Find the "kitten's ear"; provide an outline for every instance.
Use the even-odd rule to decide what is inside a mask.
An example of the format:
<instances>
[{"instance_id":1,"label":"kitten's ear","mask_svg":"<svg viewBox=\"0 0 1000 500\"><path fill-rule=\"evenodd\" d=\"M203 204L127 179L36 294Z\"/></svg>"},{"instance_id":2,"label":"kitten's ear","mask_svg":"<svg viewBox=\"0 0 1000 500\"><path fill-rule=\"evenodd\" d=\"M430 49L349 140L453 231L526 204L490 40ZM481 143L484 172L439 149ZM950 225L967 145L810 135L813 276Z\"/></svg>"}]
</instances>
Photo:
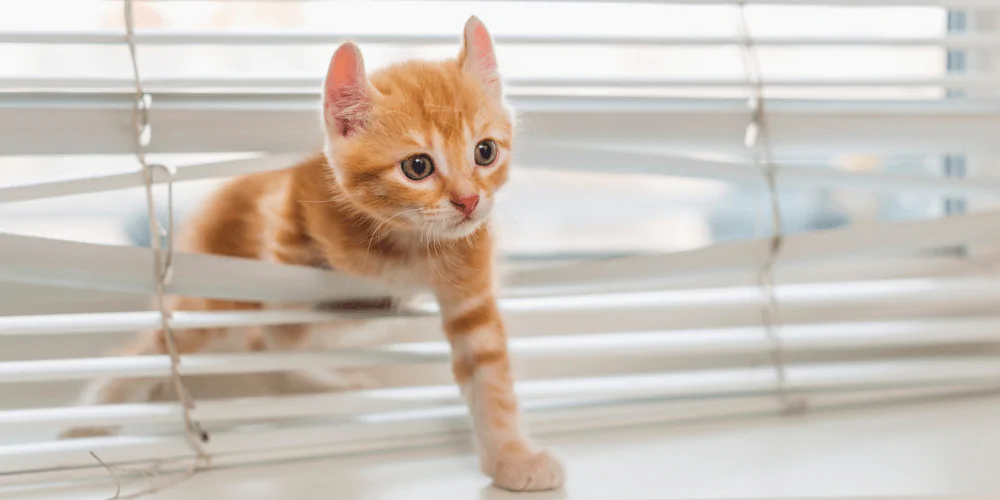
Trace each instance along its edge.
<instances>
[{"instance_id":1,"label":"kitten's ear","mask_svg":"<svg viewBox=\"0 0 1000 500\"><path fill-rule=\"evenodd\" d=\"M490 35L484 24L476 17L472 15L467 22L464 29L463 45L459 57L459 62L465 72L473 76L480 82L490 95L498 99L502 98L501 80L497 68L497 63L492 40Z\"/></svg>"},{"instance_id":2,"label":"kitten's ear","mask_svg":"<svg viewBox=\"0 0 1000 500\"><path fill-rule=\"evenodd\" d=\"M323 101L323 115L328 135L332 137L346 137L363 129L367 124L372 110L373 100L379 94L369 83L366 75L362 56L357 46L347 41L339 47L331 59L324 86Z\"/></svg>"}]
</instances>

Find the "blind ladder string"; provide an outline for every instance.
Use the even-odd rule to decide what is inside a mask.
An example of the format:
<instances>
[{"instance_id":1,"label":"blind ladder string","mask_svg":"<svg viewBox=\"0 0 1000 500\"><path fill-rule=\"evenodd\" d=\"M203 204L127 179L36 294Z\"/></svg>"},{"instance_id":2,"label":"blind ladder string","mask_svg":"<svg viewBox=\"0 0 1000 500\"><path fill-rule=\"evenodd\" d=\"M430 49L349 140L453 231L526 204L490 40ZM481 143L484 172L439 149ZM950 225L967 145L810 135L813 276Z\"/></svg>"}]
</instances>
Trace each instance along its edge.
<instances>
[{"instance_id":1,"label":"blind ladder string","mask_svg":"<svg viewBox=\"0 0 1000 500\"><path fill-rule=\"evenodd\" d=\"M746 14L746 0L740 0L738 4L738 24L740 47L747 84L750 119L744 138L746 147L752 151L753 161L760 168L767 187L772 227L772 232L767 254L757 272L757 281L764 298L761 307L761 322L770 347L769 354L775 372L776 392L783 405L783 413L790 414L804 412L808 406L805 398L793 394L788 390L785 346L780 331L779 301L776 294L774 272L776 263L780 257L784 241L779 199L776 184L777 166L774 161L763 91L762 75L757 50L749 30Z\"/></svg>"},{"instance_id":2,"label":"blind ladder string","mask_svg":"<svg viewBox=\"0 0 1000 500\"><path fill-rule=\"evenodd\" d=\"M124 14L127 44L133 72L133 81L136 94L133 105L133 127L136 157L141 166L147 202L150 232L150 242L154 259L154 282L156 301L160 314L161 326L170 360L171 384L182 407L183 422L188 443L197 454L196 467L198 462L208 463L210 458L202 444L208 441L208 436L191 416L195 404L181 379L179 368L181 362L172 325L172 314L166 302L166 288L172 276L174 227L173 186L174 169L170 166L147 163L146 149L150 141L152 132L149 120L149 112L152 103L151 96L144 92L138 66L135 39L133 0L124 0ZM167 228L162 227L156 216L153 187L156 170L165 174L168 198L167 203Z\"/></svg>"}]
</instances>

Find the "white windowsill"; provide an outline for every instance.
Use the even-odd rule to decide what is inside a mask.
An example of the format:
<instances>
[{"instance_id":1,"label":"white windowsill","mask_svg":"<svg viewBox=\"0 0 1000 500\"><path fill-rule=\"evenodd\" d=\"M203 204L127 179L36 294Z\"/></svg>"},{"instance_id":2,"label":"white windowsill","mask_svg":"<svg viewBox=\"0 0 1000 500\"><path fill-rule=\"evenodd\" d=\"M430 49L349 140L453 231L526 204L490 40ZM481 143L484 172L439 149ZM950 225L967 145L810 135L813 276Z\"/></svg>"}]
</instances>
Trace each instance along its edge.
<instances>
[{"instance_id":1,"label":"white windowsill","mask_svg":"<svg viewBox=\"0 0 1000 500\"><path fill-rule=\"evenodd\" d=\"M253 500L262 499L465 499L651 499L850 498L938 496L958 498L970 495L996 497L1000 492L1000 398L990 398L916 404L885 408L828 412L789 418L760 418L651 427L550 437L545 441L565 459L571 477L566 492L514 496L491 488L479 473L468 447L436 448L221 470L205 473L151 498L162 500L197 498ZM0 497L27 500L58 498L68 500L112 497L114 486L98 488L49 489L45 491L0 493Z\"/></svg>"}]
</instances>

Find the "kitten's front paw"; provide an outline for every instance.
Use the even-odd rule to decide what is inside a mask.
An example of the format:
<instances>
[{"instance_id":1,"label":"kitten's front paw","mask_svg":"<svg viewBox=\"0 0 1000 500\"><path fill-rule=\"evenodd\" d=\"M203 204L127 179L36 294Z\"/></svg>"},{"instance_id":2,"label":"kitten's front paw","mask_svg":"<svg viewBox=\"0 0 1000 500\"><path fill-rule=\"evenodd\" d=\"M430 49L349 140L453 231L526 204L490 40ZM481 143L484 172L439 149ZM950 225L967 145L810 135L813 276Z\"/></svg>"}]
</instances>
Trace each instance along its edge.
<instances>
[{"instance_id":1,"label":"kitten's front paw","mask_svg":"<svg viewBox=\"0 0 1000 500\"><path fill-rule=\"evenodd\" d=\"M115 434L115 428L111 427L74 427L63 430L58 437L60 439L69 439L91 437L96 437L107 436Z\"/></svg>"},{"instance_id":2,"label":"kitten's front paw","mask_svg":"<svg viewBox=\"0 0 1000 500\"><path fill-rule=\"evenodd\" d=\"M544 451L537 451L529 453L505 454L485 458L483 462L483 471L492 478L497 487L513 491L535 491L556 489L562 486L565 480L564 468L560 461L548 452Z\"/></svg>"}]
</instances>

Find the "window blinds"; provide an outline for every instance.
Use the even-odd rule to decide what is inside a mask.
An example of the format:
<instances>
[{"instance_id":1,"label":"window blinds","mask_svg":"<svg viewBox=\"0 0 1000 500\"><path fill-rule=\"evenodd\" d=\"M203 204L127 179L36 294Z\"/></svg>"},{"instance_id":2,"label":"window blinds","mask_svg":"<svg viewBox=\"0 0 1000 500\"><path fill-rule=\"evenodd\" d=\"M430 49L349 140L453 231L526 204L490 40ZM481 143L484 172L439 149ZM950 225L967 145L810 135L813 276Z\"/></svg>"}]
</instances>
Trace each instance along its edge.
<instances>
[{"instance_id":1,"label":"window blinds","mask_svg":"<svg viewBox=\"0 0 1000 500\"><path fill-rule=\"evenodd\" d=\"M1000 183L985 176L1000 135L1000 109L992 98L994 75L946 73L947 54L988 55L1000 42L990 29L944 30L948 15L989 16L993 2L928 0L686 1L656 2L484 2L481 15L495 32L502 63L538 48L572 70L563 76L531 62L515 63L507 84L522 126L516 162L520 170L602 174L640 184L652 178L707 180L766 191L766 175L748 148L747 128L755 119L746 97L755 91L739 56L741 49L760 58L763 111L779 206L787 189L816 193L834 189L896 197L960 198L985 208L1000 192ZM891 402L994 391L1000 387L996 350L1000 285L983 250L998 237L1000 215L976 210L955 216L864 223L781 236L779 252L765 229L752 239L720 241L684 251L506 257L503 313L509 325L520 393L534 433ZM228 2L154 0L134 3L137 27L134 42L149 117L149 155L230 155L151 172L153 184L174 186L287 166L319 144L316 114L321 66L306 63L348 37L385 60L454 48L446 18L464 19L472 7L466 2L377 2L366 10L356 2L241 2L237 7L266 17L276 5L293 13L265 22L252 16L224 22ZM170 402L79 408L40 395L50 388L96 377L168 376L171 364L166 357L105 357L96 349L59 350L160 325L161 314L131 305L155 292L150 248L93 244L59 236L0 233L0 290L13 313L0 317L2 407L0 417L0 483L9 485L81 478L112 480L106 467L150 467L163 474L189 469L195 454L183 437L182 405ZM371 321L398 326L380 346L300 353L197 354L180 358L182 376L251 374L315 367L368 367L385 387L337 394L196 398L190 416L209 431L204 467L442 443L465 438L464 410L448 378L447 355L431 302L419 302L392 319L366 312ZM6 26L0 34L4 51L90 50L108 71L10 70L0 78L0 151L11 157L133 154L134 79L129 73L124 26L102 19L122 10L121 2L91 2L78 26ZM177 252L167 293L268 302L322 302L385 293L378 285L323 270ZM125 171L0 186L0 209L41 200L142 189L143 173L134 165ZM980 159L975 178L946 178L918 173L817 168L809 157L860 153ZM289 310L254 312L175 312L173 328L321 323L349 313ZM29 303L31 288L70 294L112 294L114 311ZM392 30L375 22L386 8L442 13L441 30ZM127 425L123 436L55 442L54 430L69 425ZM352 29L316 27L304 18L336 10L358 21ZM563 26L510 22L531 9L575 21ZM882 66L870 53L917 57L920 68ZM263 54L304 56L250 70L241 63ZM807 29L822 16L854 20L859 28ZM605 31L589 32L590 14L609 15ZM200 55L224 68L181 64ZM761 271L773 273L773 298L759 279ZM735 29L745 8L747 39ZM798 66L801 57L827 59L826 63ZM199 12L208 27L184 24ZM789 406L788 395L805 405Z\"/></svg>"}]
</instances>

